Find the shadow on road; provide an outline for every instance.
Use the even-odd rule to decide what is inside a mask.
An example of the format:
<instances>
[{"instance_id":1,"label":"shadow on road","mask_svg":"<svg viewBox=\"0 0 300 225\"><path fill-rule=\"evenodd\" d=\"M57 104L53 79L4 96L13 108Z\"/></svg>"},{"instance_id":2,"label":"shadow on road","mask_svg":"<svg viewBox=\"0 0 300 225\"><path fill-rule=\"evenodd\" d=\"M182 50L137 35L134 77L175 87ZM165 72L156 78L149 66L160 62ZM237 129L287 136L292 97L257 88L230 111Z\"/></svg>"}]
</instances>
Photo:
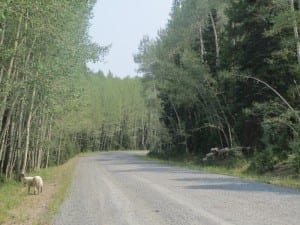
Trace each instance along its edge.
<instances>
[{"instance_id":1,"label":"shadow on road","mask_svg":"<svg viewBox=\"0 0 300 225\"><path fill-rule=\"evenodd\" d=\"M224 190L228 191L251 192L265 192L274 193L282 195L300 195L300 191L295 189L281 187L274 185L256 182L244 179L224 175L212 174L201 171L197 171L176 167L172 167L167 165L163 165L143 160L137 159L134 155L118 153L113 155L98 155L101 157L90 159L109 167L111 167L108 172L117 173L132 173L137 174L142 173L163 174L167 177L169 176L171 180L178 181L175 183L179 182L183 184L179 186L185 189L196 190ZM124 165L132 165L128 168Z\"/></svg>"}]
</instances>

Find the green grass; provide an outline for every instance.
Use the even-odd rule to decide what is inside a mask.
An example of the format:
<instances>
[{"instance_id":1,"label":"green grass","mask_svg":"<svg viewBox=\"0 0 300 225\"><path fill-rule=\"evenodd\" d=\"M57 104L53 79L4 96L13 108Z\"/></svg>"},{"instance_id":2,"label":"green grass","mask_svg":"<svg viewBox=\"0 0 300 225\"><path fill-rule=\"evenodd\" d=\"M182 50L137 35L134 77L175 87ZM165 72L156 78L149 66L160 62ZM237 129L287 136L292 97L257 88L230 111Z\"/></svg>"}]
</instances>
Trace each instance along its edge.
<instances>
[{"instance_id":1,"label":"green grass","mask_svg":"<svg viewBox=\"0 0 300 225\"><path fill-rule=\"evenodd\" d=\"M38 221L33 221L32 224L37 225L43 225L48 224L51 219L58 209L65 197L71 180L77 157L70 160L66 163L60 166L56 167L51 167L47 169L42 169L38 171L34 172L28 175L34 175L38 174L43 177L44 181L51 182L55 181L56 184L53 196L49 200L47 206L47 210L46 215L40 215ZM15 208L24 200L27 195L27 189L19 182L11 181L7 181L9 182L0 183L0 225L9 218L9 211ZM17 224L21 224L24 218L19 217L13 218Z\"/></svg>"},{"instance_id":2,"label":"green grass","mask_svg":"<svg viewBox=\"0 0 300 225\"><path fill-rule=\"evenodd\" d=\"M194 159L181 161L169 160L163 160L158 158L147 156L137 156L141 159L158 163L164 164L191 169L193 170L204 171L211 173L226 175L232 176L264 183L273 184L285 187L300 189L300 174L292 174L283 176L279 176L270 174L266 175L257 174L253 172L248 172L249 163L245 162L241 162L237 165L233 167L219 166L207 166L201 165L198 161Z\"/></svg>"},{"instance_id":3,"label":"green grass","mask_svg":"<svg viewBox=\"0 0 300 225\"><path fill-rule=\"evenodd\" d=\"M20 190L22 187L22 185L18 182L11 181L4 183L0 183L0 224L4 222L5 219L8 215L8 211L13 208L18 204L19 204L22 199L24 198L25 194L24 192L20 192Z\"/></svg>"},{"instance_id":4,"label":"green grass","mask_svg":"<svg viewBox=\"0 0 300 225\"><path fill-rule=\"evenodd\" d=\"M54 194L50 200L47 206L47 210L46 214L42 216L39 220L34 223L34 225L43 225L48 224L55 214L58 211L59 207L64 200L66 196L68 193L68 189L70 186L75 165L76 165L77 157L72 159L66 163L58 167L54 167L48 170L42 171L45 173L44 176L47 177L52 180L56 180L57 184L55 193Z\"/></svg>"},{"instance_id":5,"label":"green grass","mask_svg":"<svg viewBox=\"0 0 300 225\"><path fill-rule=\"evenodd\" d=\"M23 221L22 215L14 215L10 214L10 210L15 209L18 205L22 204L22 203L27 195L27 189L22 183L15 181L11 180L3 183L0 183L0 224L8 220L21 221ZM17 223L20 224L22 223Z\"/></svg>"}]
</instances>

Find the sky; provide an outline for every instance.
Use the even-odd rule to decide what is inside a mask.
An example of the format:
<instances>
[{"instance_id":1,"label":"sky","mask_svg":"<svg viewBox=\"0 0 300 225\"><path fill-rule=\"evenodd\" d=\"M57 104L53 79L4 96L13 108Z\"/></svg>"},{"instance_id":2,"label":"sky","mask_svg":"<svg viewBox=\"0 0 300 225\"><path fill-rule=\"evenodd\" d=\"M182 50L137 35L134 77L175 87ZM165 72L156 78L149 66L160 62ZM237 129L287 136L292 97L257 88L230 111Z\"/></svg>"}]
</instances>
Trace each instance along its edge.
<instances>
[{"instance_id":1,"label":"sky","mask_svg":"<svg viewBox=\"0 0 300 225\"><path fill-rule=\"evenodd\" d=\"M107 74L109 70L116 76L123 78L128 76L133 77L137 75L137 71L138 65L134 63L133 56L134 54L138 53L138 46L144 35L147 35L151 38L155 38L159 29L165 28L169 18L169 14L171 10L172 0L98 0L93 10L93 19L90 21L91 25L89 31L90 36L92 41L101 45L101 46L112 45L110 51L103 61L95 64L89 63L88 66L92 71L96 72L100 70Z\"/></svg>"}]
</instances>

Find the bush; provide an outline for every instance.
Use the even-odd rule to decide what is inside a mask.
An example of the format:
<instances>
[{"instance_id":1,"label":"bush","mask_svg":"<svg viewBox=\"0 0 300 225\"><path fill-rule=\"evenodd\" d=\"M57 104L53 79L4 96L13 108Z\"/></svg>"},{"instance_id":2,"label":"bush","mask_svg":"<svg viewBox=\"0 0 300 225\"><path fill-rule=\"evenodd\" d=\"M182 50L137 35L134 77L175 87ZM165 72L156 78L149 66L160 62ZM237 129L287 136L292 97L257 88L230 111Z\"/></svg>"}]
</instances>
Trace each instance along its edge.
<instances>
[{"instance_id":1,"label":"bush","mask_svg":"<svg viewBox=\"0 0 300 225\"><path fill-rule=\"evenodd\" d=\"M297 171L298 172L300 172L300 140L299 138L294 140L289 144L289 145L291 149L292 149L295 156L294 159L294 164Z\"/></svg>"},{"instance_id":2,"label":"bush","mask_svg":"<svg viewBox=\"0 0 300 225\"><path fill-rule=\"evenodd\" d=\"M269 148L259 153L255 156L253 161L250 166L249 170L253 170L258 173L262 173L266 172L271 171L273 170L274 166L277 162L274 157L274 154L271 148Z\"/></svg>"}]
</instances>

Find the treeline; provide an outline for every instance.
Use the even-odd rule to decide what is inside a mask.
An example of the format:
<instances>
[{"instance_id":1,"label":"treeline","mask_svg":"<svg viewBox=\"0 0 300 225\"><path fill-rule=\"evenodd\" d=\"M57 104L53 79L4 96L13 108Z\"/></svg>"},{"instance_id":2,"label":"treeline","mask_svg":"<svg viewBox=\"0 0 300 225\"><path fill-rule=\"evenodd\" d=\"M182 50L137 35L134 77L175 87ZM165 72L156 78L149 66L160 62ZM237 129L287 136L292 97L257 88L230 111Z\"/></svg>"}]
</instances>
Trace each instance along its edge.
<instances>
[{"instance_id":1,"label":"treeline","mask_svg":"<svg viewBox=\"0 0 300 225\"><path fill-rule=\"evenodd\" d=\"M62 118L67 110L74 109L81 94L81 89L75 85L79 77L86 73L86 61L96 60L107 50L92 43L88 40L87 30L92 8L96 1L76 0L52 0L48 1L40 0L35 1L17 0L1 0L0 5L0 180L11 178L17 174L59 163L59 151L61 144L62 137L70 139L74 137L69 133L60 133L64 126ZM77 152L73 149L68 152L69 157Z\"/></svg>"},{"instance_id":2,"label":"treeline","mask_svg":"<svg viewBox=\"0 0 300 225\"><path fill-rule=\"evenodd\" d=\"M76 136L72 139L81 151L87 150L98 151L108 150L137 149L147 149L159 141L157 129L159 128L158 118L159 114L156 110L148 110L147 106L142 95L143 88L140 78L128 78L122 79L115 77L110 73L105 77L101 71L97 73L88 72L82 79L78 80L78 86L84 91L82 96L78 99L80 107L76 110L74 109L62 117L62 122L64 125L61 131L63 133L71 133Z\"/></svg>"},{"instance_id":3,"label":"treeline","mask_svg":"<svg viewBox=\"0 0 300 225\"><path fill-rule=\"evenodd\" d=\"M153 40L146 37L140 42L139 53L135 56L135 60L139 65L140 71L144 74L143 83L157 93L159 103L157 109L161 108L160 121L164 129L160 131L161 143L151 152L164 157L180 157L184 155L195 155L203 157L213 148L234 150L233 154L240 157L240 150L247 149L242 155L253 158L251 167L260 173L273 169L275 165L281 162L290 162L299 172L300 166L300 140L299 136L300 128L300 50L299 27L300 16L299 11L299 1L287 0L263 1L237 0L212 0L208 1L200 0L174 0L170 19L165 29L159 31L158 38Z\"/></svg>"}]
</instances>

